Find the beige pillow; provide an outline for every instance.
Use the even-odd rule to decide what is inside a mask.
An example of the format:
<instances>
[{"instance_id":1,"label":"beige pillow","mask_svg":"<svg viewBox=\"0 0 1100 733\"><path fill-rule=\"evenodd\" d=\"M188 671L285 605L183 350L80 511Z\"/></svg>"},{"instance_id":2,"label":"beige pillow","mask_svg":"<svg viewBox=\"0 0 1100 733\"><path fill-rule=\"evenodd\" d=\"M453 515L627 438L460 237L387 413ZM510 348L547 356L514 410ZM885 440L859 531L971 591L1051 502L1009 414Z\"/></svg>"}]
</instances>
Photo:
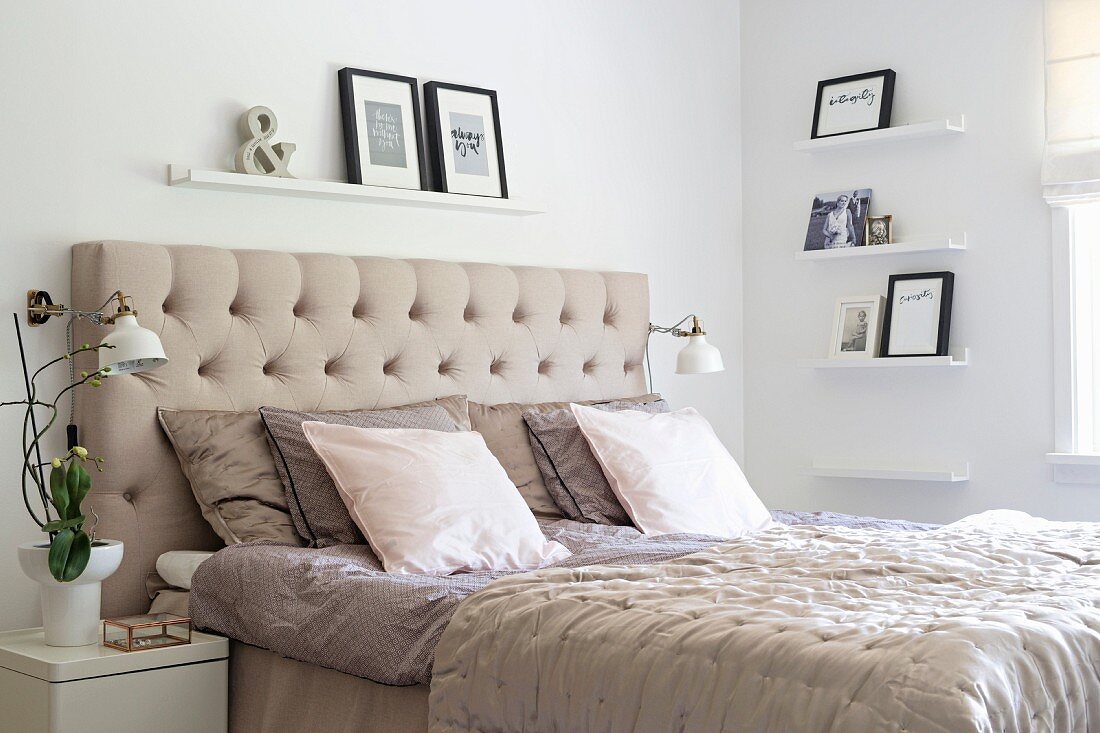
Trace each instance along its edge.
<instances>
[{"instance_id":1,"label":"beige pillow","mask_svg":"<svg viewBox=\"0 0 1100 733\"><path fill-rule=\"evenodd\" d=\"M158 412L159 421L176 453L183 473L190 484L203 516L218 535L228 544L258 540L269 540L290 545L305 544L295 530L289 514L284 490L269 449L265 430L257 412L175 410L160 408Z\"/></svg>"},{"instance_id":2,"label":"beige pillow","mask_svg":"<svg viewBox=\"0 0 1100 733\"><path fill-rule=\"evenodd\" d=\"M158 412L159 421L178 457L183 474L187 478L204 517L221 539L228 544L258 540L271 540L282 544L301 545L305 542L296 531L288 509L284 487L278 473L268 444L267 435L258 411L219 411L175 410L160 408ZM460 428L470 430L470 423L465 395L456 395L409 405L415 407L439 404Z\"/></svg>"},{"instance_id":3,"label":"beige pillow","mask_svg":"<svg viewBox=\"0 0 1100 733\"><path fill-rule=\"evenodd\" d=\"M523 414L527 412L545 413L569 407L570 402L551 402L534 404L508 403L493 405L484 405L469 401L469 416L472 429L482 434L487 446L504 468L509 478L518 489L529 507L539 517L562 518L563 514L547 490L535 460ZM582 401L576 404L589 405L615 401L620 402L647 403L661 399L659 393L630 398Z\"/></svg>"}]
</instances>

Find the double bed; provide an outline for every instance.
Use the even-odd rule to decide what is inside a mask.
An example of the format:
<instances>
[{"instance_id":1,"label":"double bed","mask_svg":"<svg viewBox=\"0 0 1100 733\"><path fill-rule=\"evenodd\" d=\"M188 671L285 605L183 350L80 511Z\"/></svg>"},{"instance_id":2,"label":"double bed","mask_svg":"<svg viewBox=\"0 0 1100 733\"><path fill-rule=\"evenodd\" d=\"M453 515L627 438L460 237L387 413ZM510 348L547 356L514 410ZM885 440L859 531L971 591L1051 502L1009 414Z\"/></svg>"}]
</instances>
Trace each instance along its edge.
<instances>
[{"instance_id":1,"label":"double bed","mask_svg":"<svg viewBox=\"0 0 1100 733\"><path fill-rule=\"evenodd\" d=\"M286 729L348 731L843 731L1086 730L1100 718L1100 535L1093 525L1045 523L1011 514L983 516L941 528L776 512L777 526L736 539L683 535L642 536L637 530L541 517L541 531L573 551L566 561L530 573L464 573L441 577L386 574L367 545L304 547L255 542L227 547L205 520L157 418L157 409L254 411L263 406L305 411L378 409L462 394L482 405L609 400L646 394L642 360L650 321L645 275L97 241L73 248L73 305L90 309L118 288L134 296L142 324L159 333L170 360L166 366L79 393L76 412L83 445L109 462L89 501L101 520L96 532L125 542L124 565L104 586L104 615L187 608L201 626L231 636L231 730L238 732ZM220 550L195 572L191 593L169 589L155 570L158 557L171 550ZM78 324L78 342L103 338L93 326Z\"/></svg>"}]
</instances>

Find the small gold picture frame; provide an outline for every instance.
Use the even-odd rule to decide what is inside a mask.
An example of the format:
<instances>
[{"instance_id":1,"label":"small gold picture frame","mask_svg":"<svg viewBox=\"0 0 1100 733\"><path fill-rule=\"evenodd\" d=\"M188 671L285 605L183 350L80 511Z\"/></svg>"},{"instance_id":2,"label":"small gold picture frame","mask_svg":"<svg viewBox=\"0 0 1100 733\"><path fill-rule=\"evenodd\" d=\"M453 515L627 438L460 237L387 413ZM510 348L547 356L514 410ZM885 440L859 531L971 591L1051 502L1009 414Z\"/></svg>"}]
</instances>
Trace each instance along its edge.
<instances>
[{"instance_id":1,"label":"small gold picture frame","mask_svg":"<svg viewBox=\"0 0 1100 733\"><path fill-rule=\"evenodd\" d=\"M893 243L892 226L892 215L883 215L881 216L867 216L865 223L864 243L869 246L890 244Z\"/></svg>"}]
</instances>

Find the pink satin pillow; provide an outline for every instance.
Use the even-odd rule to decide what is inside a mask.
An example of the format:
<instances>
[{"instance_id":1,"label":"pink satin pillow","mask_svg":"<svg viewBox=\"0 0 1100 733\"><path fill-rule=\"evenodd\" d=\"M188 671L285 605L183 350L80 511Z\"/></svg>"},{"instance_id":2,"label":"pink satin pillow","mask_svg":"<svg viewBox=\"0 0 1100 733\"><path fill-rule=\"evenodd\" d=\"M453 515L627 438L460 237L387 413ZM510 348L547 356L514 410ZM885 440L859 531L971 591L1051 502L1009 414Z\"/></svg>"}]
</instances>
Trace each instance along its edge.
<instances>
[{"instance_id":1,"label":"pink satin pillow","mask_svg":"<svg viewBox=\"0 0 1100 733\"><path fill-rule=\"evenodd\" d=\"M302 423L303 432L329 472L354 522L360 529L388 572L443 575L455 572L485 570L532 570L569 557L567 548L545 538L529 508L479 433L407 429L369 429L310 421Z\"/></svg>"},{"instance_id":2,"label":"pink satin pillow","mask_svg":"<svg viewBox=\"0 0 1100 733\"><path fill-rule=\"evenodd\" d=\"M675 533L695 533L724 537L731 537L772 526L773 521L769 512L752 489L737 463L718 439L709 423L693 407L663 414L651 414L632 411L608 412L573 404L570 408L616 496L640 531L648 535Z\"/></svg>"}]
</instances>

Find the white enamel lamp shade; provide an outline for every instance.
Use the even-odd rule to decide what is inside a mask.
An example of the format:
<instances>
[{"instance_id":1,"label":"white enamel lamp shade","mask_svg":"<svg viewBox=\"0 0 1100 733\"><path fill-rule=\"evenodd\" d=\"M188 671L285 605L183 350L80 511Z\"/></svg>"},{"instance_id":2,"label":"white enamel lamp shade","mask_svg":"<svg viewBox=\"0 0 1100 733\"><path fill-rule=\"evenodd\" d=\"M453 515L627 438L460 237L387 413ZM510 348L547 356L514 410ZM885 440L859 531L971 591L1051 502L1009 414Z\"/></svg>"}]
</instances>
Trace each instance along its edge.
<instances>
[{"instance_id":1,"label":"white enamel lamp shade","mask_svg":"<svg viewBox=\"0 0 1100 733\"><path fill-rule=\"evenodd\" d=\"M110 375L134 374L159 367L168 361L159 337L152 331L139 325L134 314L119 314L115 319L112 332L102 340L101 345L114 347L99 349L100 368L110 367Z\"/></svg>"},{"instance_id":2,"label":"white enamel lamp shade","mask_svg":"<svg viewBox=\"0 0 1100 733\"><path fill-rule=\"evenodd\" d=\"M702 374L723 371L724 367L720 351L714 346L707 343L706 334L695 334L687 336L688 344L678 353L676 370L676 374Z\"/></svg>"}]
</instances>

